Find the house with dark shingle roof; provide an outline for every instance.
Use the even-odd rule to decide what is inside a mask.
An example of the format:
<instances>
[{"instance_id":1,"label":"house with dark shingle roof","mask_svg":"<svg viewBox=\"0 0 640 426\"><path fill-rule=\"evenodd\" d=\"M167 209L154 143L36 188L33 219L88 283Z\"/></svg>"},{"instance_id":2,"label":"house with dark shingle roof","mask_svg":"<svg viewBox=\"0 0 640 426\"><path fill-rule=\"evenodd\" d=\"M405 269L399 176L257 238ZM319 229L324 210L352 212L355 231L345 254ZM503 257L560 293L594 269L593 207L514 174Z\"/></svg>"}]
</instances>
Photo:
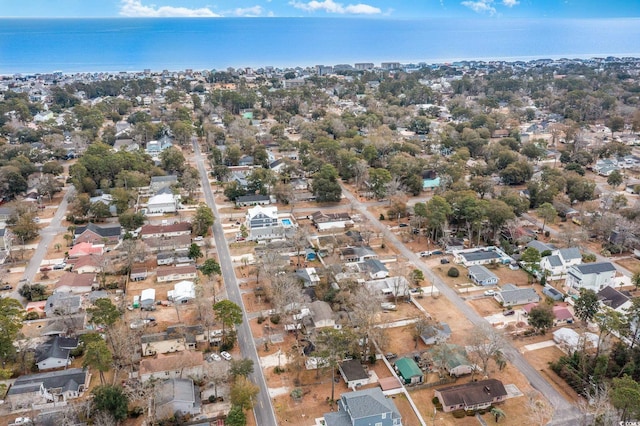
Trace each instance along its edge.
<instances>
[{"instance_id":1,"label":"house with dark shingle roof","mask_svg":"<svg viewBox=\"0 0 640 426\"><path fill-rule=\"evenodd\" d=\"M121 225L116 225L100 226L93 223L90 223L85 226L76 228L74 232L74 244L84 243L99 244L115 244L119 241L122 231Z\"/></svg>"},{"instance_id":2,"label":"house with dark shingle roof","mask_svg":"<svg viewBox=\"0 0 640 426\"><path fill-rule=\"evenodd\" d=\"M573 292L578 292L582 288L592 290L597 293L605 287L613 284L617 271L614 265L610 262L600 262L596 263L590 263L571 266L567 271L565 286Z\"/></svg>"},{"instance_id":3,"label":"house with dark shingle roof","mask_svg":"<svg viewBox=\"0 0 640 426\"><path fill-rule=\"evenodd\" d=\"M501 289L494 297L500 303L505 307L509 307L518 305L522 305L530 303L536 303L540 301L540 297L533 287L525 288L520 288L512 284L505 284Z\"/></svg>"},{"instance_id":4,"label":"house with dark shingle roof","mask_svg":"<svg viewBox=\"0 0 640 426\"><path fill-rule=\"evenodd\" d=\"M450 326L446 322L441 322L437 324L430 324L425 328L420 337L426 345L431 345L442 342L446 342L450 337L452 333Z\"/></svg>"},{"instance_id":5,"label":"house with dark shingle roof","mask_svg":"<svg viewBox=\"0 0 640 426\"><path fill-rule=\"evenodd\" d=\"M605 306L621 313L625 313L627 309L631 306L632 302L629 293L619 291L609 286L607 286L600 290L597 294L599 301L600 299L601 304Z\"/></svg>"},{"instance_id":6,"label":"house with dark shingle roof","mask_svg":"<svg viewBox=\"0 0 640 426\"><path fill-rule=\"evenodd\" d=\"M362 267L363 272L365 272L369 275L370 279L381 279L389 277L389 271L385 265L381 261L377 259L367 259L359 265L363 266Z\"/></svg>"},{"instance_id":7,"label":"house with dark shingle roof","mask_svg":"<svg viewBox=\"0 0 640 426\"><path fill-rule=\"evenodd\" d=\"M70 351L78 347L78 339L72 338L65 338L56 336L46 343L38 347L36 352L37 354L35 362L40 371L58 368L66 368L69 364L69 357Z\"/></svg>"},{"instance_id":8,"label":"house with dark shingle roof","mask_svg":"<svg viewBox=\"0 0 640 426\"><path fill-rule=\"evenodd\" d=\"M513 259L497 247L491 247L470 249L458 250L453 250L452 253L454 257L454 261L467 267L475 265L483 265L493 263L499 263L506 264L511 263Z\"/></svg>"},{"instance_id":9,"label":"house with dark shingle roof","mask_svg":"<svg viewBox=\"0 0 640 426\"><path fill-rule=\"evenodd\" d=\"M355 359L351 360L345 361L339 364L339 370L345 382L349 388L355 389L356 387L364 385L369 383L369 376L367 372L364 368L359 360Z\"/></svg>"},{"instance_id":10,"label":"house with dark shingle roof","mask_svg":"<svg viewBox=\"0 0 640 426\"><path fill-rule=\"evenodd\" d=\"M17 378L6 394L6 399L13 410L24 408L30 408L34 405L54 402L64 402L69 400L78 398L86 390L89 383L89 371L77 368L54 371L21 376Z\"/></svg>"},{"instance_id":11,"label":"house with dark shingle roof","mask_svg":"<svg viewBox=\"0 0 640 426\"><path fill-rule=\"evenodd\" d=\"M444 412L449 412L460 409L465 410L478 410L486 408L496 403L504 401L507 397L507 392L502 382L496 379L488 379L486 380L476 381L444 388L435 391L435 395L442 405Z\"/></svg>"},{"instance_id":12,"label":"house with dark shingle roof","mask_svg":"<svg viewBox=\"0 0 640 426\"><path fill-rule=\"evenodd\" d=\"M258 194L250 194L248 195L243 195L236 198L235 202L237 206L249 206L262 205L266 205L270 204L271 200L270 196Z\"/></svg>"},{"instance_id":13,"label":"house with dark shingle roof","mask_svg":"<svg viewBox=\"0 0 640 426\"><path fill-rule=\"evenodd\" d=\"M372 425L381 426L402 426L402 418L398 410L392 400L386 398L378 387L342 394L338 402L338 412L324 413L324 421L326 426L368 426Z\"/></svg>"}]
</instances>

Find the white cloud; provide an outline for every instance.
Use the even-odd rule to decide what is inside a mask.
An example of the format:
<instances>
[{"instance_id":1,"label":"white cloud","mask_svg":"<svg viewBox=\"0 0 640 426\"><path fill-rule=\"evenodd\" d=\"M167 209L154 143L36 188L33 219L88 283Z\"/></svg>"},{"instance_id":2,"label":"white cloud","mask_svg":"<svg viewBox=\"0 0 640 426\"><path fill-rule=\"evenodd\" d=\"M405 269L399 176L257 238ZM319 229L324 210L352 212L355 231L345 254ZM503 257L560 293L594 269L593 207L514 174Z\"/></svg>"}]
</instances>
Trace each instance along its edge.
<instances>
[{"instance_id":1,"label":"white cloud","mask_svg":"<svg viewBox=\"0 0 640 426\"><path fill-rule=\"evenodd\" d=\"M264 11L261 6L257 5L256 6L245 8L237 8L233 11L233 15L237 16L246 17L255 17L263 15Z\"/></svg>"},{"instance_id":2,"label":"white cloud","mask_svg":"<svg viewBox=\"0 0 640 426\"><path fill-rule=\"evenodd\" d=\"M520 2L517 0L503 0L502 2L504 6L511 7L512 7L519 4Z\"/></svg>"},{"instance_id":3,"label":"white cloud","mask_svg":"<svg viewBox=\"0 0 640 426\"><path fill-rule=\"evenodd\" d=\"M121 5L119 15L127 17L217 17L221 16L212 11L208 8L203 8L193 9L182 7L164 6L156 7L155 5L147 6L143 5L141 0L121 0Z\"/></svg>"},{"instance_id":4,"label":"white cloud","mask_svg":"<svg viewBox=\"0 0 640 426\"><path fill-rule=\"evenodd\" d=\"M365 14L369 15L382 13L381 9L370 5L360 3L347 5L346 7L341 3L337 3L332 0L327 0L321 1L313 0L306 3L292 0L289 4L294 7L309 12L323 11L327 13L346 14Z\"/></svg>"},{"instance_id":5,"label":"white cloud","mask_svg":"<svg viewBox=\"0 0 640 426\"><path fill-rule=\"evenodd\" d=\"M479 0L475 1L463 1L461 4L464 6L469 8L478 13L487 13L493 16L496 12L496 9L492 6L493 0ZM506 1L514 1L512 0L503 0Z\"/></svg>"}]
</instances>

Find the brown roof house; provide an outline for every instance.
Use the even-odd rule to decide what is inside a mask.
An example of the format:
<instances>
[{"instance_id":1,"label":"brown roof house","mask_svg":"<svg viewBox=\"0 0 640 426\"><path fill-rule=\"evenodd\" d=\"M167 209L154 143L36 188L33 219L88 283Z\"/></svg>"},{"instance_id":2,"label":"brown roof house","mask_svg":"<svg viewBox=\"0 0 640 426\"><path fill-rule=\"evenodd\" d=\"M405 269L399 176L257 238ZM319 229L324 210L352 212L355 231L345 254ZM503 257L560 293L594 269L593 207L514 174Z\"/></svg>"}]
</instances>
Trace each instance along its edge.
<instances>
[{"instance_id":1,"label":"brown roof house","mask_svg":"<svg viewBox=\"0 0 640 426\"><path fill-rule=\"evenodd\" d=\"M154 253L161 252L172 251L184 249L188 249L192 242L191 235L179 235L172 237L155 237L144 239L144 244L148 247L149 251Z\"/></svg>"},{"instance_id":2,"label":"brown roof house","mask_svg":"<svg viewBox=\"0 0 640 426\"><path fill-rule=\"evenodd\" d=\"M177 222L177 223L162 225L143 225L140 233L141 239L158 238L164 238L185 235L191 235L191 224L188 222Z\"/></svg>"},{"instance_id":3,"label":"brown roof house","mask_svg":"<svg viewBox=\"0 0 640 426\"><path fill-rule=\"evenodd\" d=\"M485 380L447 387L435 391L435 395L442 405L444 412L449 412L460 409L465 410L478 410L486 408L495 403L501 402L505 400L507 396L507 392L502 382L496 379Z\"/></svg>"},{"instance_id":4,"label":"brown roof house","mask_svg":"<svg viewBox=\"0 0 640 426\"><path fill-rule=\"evenodd\" d=\"M98 283L96 280L96 273L91 273L81 274L70 272L66 272L58 281L55 285L54 293L75 293L77 294L88 293L94 290L98 287Z\"/></svg>"},{"instance_id":5,"label":"brown roof house","mask_svg":"<svg viewBox=\"0 0 640 426\"><path fill-rule=\"evenodd\" d=\"M196 351L185 351L164 355L159 355L153 358L147 358L140 360L139 379L143 382L153 379L159 379L197 377L201 377L203 373L204 357L202 352Z\"/></svg>"},{"instance_id":6,"label":"brown roof house","mask_svg":"<svg viewBox=\"0 0 640 426\"><path fill-rule=\"evenodd\" d=\"M196 349L197 343L206 342L206 334L203 327L199 325L190 326L180 325L174 325L167 328L165 332L150 334L141 336L142 350L142 355L147 356L192 350Z\"/></svg>"},{"instance_id":7,"label":"brown roof house","mask_svg":"<svg viewBox=\"0 0 640 426\"><path fill-rule=\"evenodd\" d=\"M157 270L157 282L166 282L188 280L193 280L197 278L197 269L195 265L186 265L182 266L169 266L159 267Z\"/></svg>"}]
</instances>

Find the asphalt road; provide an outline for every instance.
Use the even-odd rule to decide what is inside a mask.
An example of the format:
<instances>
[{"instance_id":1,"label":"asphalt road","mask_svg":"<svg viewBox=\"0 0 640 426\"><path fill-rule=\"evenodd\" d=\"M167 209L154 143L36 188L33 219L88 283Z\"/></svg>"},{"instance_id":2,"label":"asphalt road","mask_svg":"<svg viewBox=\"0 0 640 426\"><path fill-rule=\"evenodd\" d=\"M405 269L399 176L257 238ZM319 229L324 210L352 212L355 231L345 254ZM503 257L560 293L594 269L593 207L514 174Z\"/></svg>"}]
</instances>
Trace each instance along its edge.
<instances>
[{"instance_id":1,"label":"asphalt road","mask_svg":"<svg viewBox=\"0 0 640 426\"><path fill-rule=\"evenodd\" d=\"M217 219L212 227L223 278L227 292L228 299L235 303L243 308L243 322L237 328L238 345L244 358L254 361L254 372L248 377L261 389L254 402L254 415L258 426L278 426L266 383L259 361L254 340L251 332L229 251L224 235L219 214L216 207L200 148L196 140L192 140L197 168L201 177L204 197L207 205L213 210L214 216Z\"/></svg>"},{"instance_id":2,"label":"asphalt road","mask_svg":"<svg viewBox=\"0 0 640 426\"><path fill-rule=\"evenodd\" d=\"M369 219L370 224L382 232L387 242L394 245L400 253L422 270L426 277L471 323L476 324L488 323L453 290L428 268L424 264L418 256L410 250L390 231L388 227L379 222L378 218L366 209L366 205L361 203L342 185L343 193L352 204L356 210ZM509 344L504 350L505 355L510 362L524 374L532 386L548 399L555 409L554 417L550 424L560 426L578 424L583 414L568 401L531 366L518 350Z\"/></svg>"}]
</instances>

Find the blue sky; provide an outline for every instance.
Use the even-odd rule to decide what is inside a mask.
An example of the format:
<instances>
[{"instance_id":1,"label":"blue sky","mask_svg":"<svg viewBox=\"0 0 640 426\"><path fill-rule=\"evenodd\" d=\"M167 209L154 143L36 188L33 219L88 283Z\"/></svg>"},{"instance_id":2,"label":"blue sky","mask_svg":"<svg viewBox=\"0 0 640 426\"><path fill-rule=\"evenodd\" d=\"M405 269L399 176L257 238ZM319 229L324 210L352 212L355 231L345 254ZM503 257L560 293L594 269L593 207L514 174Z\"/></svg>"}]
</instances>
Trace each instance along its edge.
<instances>
[{"instance_id":1,"label":"blue sky","mask_svg":"<svg viewBox=\"0 0 640 426\"><path fill-rule=\"evenodd\" d=\"M640 17L640 1L636 0L65 0L64 0L2 0L1 17L17 17L26 18L35 17L54 18L71 17L75 18L120 17L247 17L252 16L273 17L362 17L425 18L431 17L544 18L583 18Z\"/></svg>"}]
</instances>

